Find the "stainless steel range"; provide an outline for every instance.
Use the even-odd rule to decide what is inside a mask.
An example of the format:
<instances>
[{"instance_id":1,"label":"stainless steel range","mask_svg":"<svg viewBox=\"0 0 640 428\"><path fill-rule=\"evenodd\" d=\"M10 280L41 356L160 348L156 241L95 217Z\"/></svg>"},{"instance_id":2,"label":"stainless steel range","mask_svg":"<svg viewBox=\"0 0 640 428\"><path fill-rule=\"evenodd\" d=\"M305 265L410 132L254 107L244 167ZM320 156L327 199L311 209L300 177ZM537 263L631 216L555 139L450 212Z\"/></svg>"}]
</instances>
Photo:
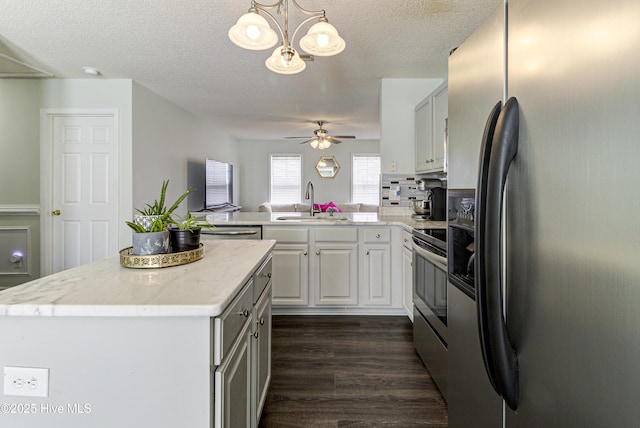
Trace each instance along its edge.
<instances>
[{"instance_id":1,"label":"stainless steel range","mask_svg":"<svg viewBox=\"0 0 640 428\"><path fill-rule=\"evenodd\" d=\"M414 314L413 335L414 345L417 351L445 399L447 398L447 282L446 229L413 229L413 310Z\"/></svg>"}]
</instances>

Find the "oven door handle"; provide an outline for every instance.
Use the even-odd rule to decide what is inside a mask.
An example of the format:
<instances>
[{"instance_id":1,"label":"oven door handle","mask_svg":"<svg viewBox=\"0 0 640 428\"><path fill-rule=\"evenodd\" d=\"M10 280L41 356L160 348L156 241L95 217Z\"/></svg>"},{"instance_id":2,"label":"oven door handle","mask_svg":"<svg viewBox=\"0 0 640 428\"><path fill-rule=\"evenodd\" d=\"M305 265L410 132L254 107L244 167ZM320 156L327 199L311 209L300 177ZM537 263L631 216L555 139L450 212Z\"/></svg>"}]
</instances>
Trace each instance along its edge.
<instances>
[{"instance_id":1,"label":"oven door handle","mask_svg":"<svg viewBox=\"0 0 640 428\"><path fill-rule=\"evenodd\" d=\"M496 122L493 139L486 129L480 161L478 190L479 194L478 199L476 221L476 266L478 319L482 351L489 377L494 388L512 410L517 410L519 398L519 372L517 355L509 340L503 309L502 274L501 268L502 250L501 246L502 214L504 198L504 189L509 168L517 152L519 132L519 107L516 98L510 98L501 110ZM490 118L494 116L495 109ZM487 127L492 127L488 122Z\"/></svg>"},{"instance_id":2,"label":"oven door handle","mask_svg":"<svg viewBox=\"0 0 640 428\"><path fill-rule=\"evenodd\" d=\"M431 262L446 272L447 270L447 259L432 252L428 251L414 243L413 244L413 251L418 255Z\"/></svg>"}]
</instances>

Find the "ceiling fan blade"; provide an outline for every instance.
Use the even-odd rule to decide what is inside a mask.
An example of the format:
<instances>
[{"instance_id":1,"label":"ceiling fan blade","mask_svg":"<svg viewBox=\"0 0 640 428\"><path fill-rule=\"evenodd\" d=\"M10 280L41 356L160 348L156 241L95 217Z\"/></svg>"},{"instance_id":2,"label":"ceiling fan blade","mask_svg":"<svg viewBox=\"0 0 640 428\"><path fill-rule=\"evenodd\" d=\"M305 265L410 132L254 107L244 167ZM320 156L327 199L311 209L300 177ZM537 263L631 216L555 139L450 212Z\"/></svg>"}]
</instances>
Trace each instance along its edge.
<instances>
[{"instance_id":1,"label":"ceiling fan blade","mask_svg":"<svg viewBox=\"0 0 640 428\"><path fill-rule=\"evenodd\" d=\"M336 139L333 137L325 137L326 140L333 144L338 144L342 143L341 141Z\"/></svg>"},{"instance_id":2,"label":"ceiling fan blade","mask_svg":"<svg viewBox=\"0 0 640 428\"><path fill-rule=\"evenodd\" d=\"M308 134L307 136L291 136L283 137L286 139L296 139L305 138L309 138Z\"/></svg>"},{"instance_id":3,"label":"ceiling fan blade","mask_svg":"<svg viewBox=\"0 0 640 428\"><path fill-rule=\"evenodd\" d=\"M325 138L335 138L350 139L354 139L357 137L353 136L335 136L331 135L333 136L328 136Z\"/></svg>"},{"instance_id":4,"label":"ceiling fan blade","mask_svg":"<svg viewBox=\"0 0 640 428\"><path fill-rule=\"evenodd\" d=\"M306 144L316 140L316 138L312 138L310 139L302 142L299 144Z\"/></svg>"}]
</instances>

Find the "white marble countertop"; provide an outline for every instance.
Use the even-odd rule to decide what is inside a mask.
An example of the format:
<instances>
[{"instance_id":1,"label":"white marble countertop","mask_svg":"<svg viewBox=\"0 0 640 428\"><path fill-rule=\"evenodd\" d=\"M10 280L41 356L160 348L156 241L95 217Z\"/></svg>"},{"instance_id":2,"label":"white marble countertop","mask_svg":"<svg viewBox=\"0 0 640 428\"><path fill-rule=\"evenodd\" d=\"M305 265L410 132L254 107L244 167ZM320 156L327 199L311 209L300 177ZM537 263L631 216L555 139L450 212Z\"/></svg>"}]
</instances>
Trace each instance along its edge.
<instances>
[{"instance_id":1,"label":"white marble countertop","mask_svg":"<svg viewBox=\"0 0 640 428\"><path fill-rule=\"evenodd\" d=\"M408 215L381 215L375 212L335 213L333 218L326 213L316 214L315 219L308 218L308 213L296 212L291 213L283 212L268 213L264 212L241 212L219 213L201 213L197 216L206 218L209 222L219 226L226 225L235 226L260 225L292 225L296 226L307 225L355 225L359 226L374 225L384 226L389 225L401 226L409 231L414 228L446 228L446 221L433 221L417 220ZM279 217L294 217L299 216L302 220L278 220ZM341 221L340 218L347 218Z\"/></svg>"},{"instance_id":2,"label":"white marble countertop","mask_svg":"<svg viewBox=\"0 0 640 428\"><path fill-rule=\"evenodd\" d=\"M273 240L216 240L204 242L204 257L195 262L179 266L155 269L131 269L120 266L119 255L54 274L0 292L0 316L118 316L122 317L159 316L204 316L211 317L219 315L241 289L275 245Z\"/></svg>"}]
</instances>

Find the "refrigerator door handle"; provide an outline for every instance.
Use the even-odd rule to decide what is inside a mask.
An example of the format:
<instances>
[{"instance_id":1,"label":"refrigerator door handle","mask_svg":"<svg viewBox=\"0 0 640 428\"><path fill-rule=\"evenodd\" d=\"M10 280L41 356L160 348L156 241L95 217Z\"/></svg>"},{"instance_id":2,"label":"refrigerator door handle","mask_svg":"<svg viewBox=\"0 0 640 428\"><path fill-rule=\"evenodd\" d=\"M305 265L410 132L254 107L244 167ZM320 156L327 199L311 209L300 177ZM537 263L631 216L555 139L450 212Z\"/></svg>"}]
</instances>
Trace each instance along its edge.
<instances>
[{"instance_id":1,"label":"refrigerator door handle","mask_svg":"<svg viewBox=\"0 0 640 428\"><path fill-rule=\"evenodd\" d=\"M504 400L511 409L517 409L519 398L518 357L509 340L503 309L501 261L502 257L501 238L502 213L505 187L509 167L518 150L519 124L519 106L516 98L510 98L505 104L498 119L490 156L486 188L486 208L484 222L485 234L482 246L485 257L483 265L485 280L486 305L483 313L486 318L483 323L488 328L488 343L495 377L494 382Z\"/></svg>"},{"instance_id":2,"label":"refrigerator door handle","mask_svg":"<svg viewBox=\"0 0 640 428\"><path fill-rule=\"evenodd\" d=\"M498 101L489 114L482 137L479 162L477 186L475 216L475 250L474 254L475 263L476 301L479 333L481 349L484 365L490 382L495 391L500 395L500 391L496 383L497 376L494 369L489 338L489 327L487 323L487 300L485 268L486 253L484 247L486 231L485 224L485 214L487 203L487 180L491 150L497 121L502 108L502 102Z\"/></svg>"}]
</instances>

